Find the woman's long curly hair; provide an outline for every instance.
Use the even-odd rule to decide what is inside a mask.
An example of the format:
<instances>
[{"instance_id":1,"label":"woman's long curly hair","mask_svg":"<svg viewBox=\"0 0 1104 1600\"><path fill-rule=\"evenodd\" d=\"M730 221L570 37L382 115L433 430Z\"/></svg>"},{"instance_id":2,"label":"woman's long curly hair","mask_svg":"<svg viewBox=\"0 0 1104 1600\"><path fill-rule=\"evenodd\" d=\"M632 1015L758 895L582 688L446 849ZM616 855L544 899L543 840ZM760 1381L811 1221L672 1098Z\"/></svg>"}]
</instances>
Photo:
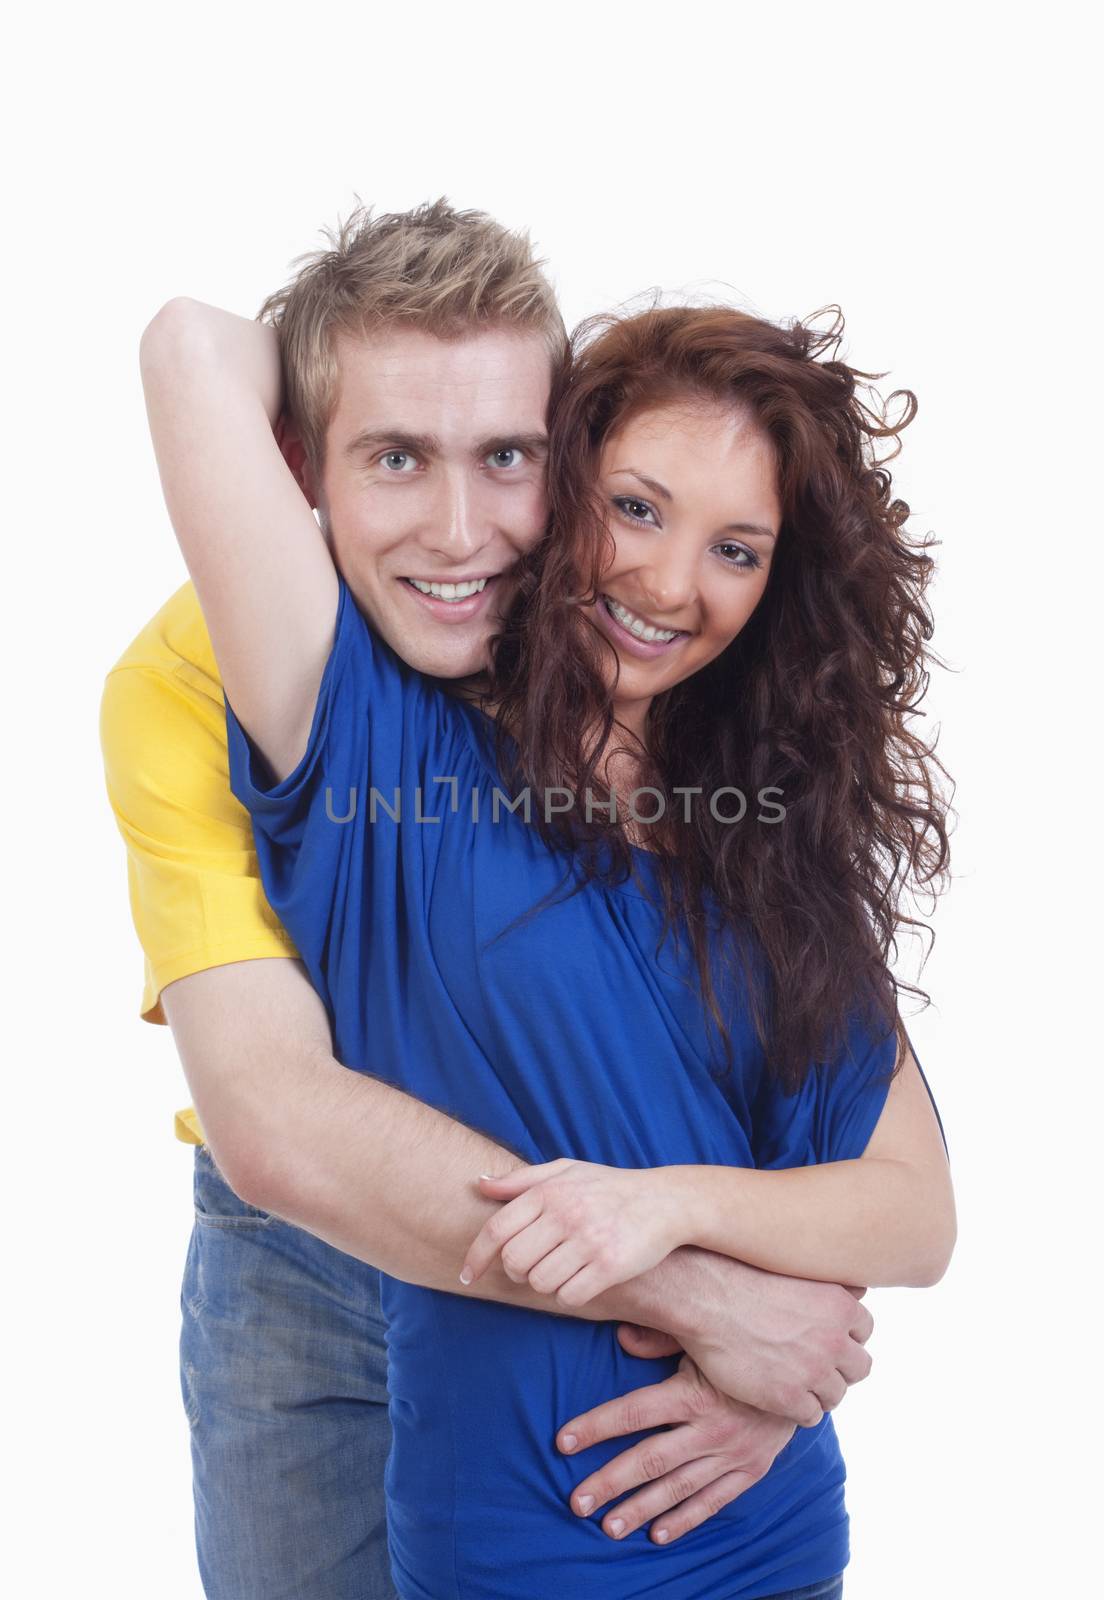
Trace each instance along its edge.
<instances>
[{"instance_id":1,"label":"woman's long curly hair","mask_svg":"<svg viewBox=\"0 0 1104 1600\"><path fill-rule=\"evenodd\" d=\"M910 507L893 496L887 467L917 409L913 393L896 390L883 405L867 374L838 360L844 321L837 306L826 329L814 325L824 312L780 326L732 308L654 307L639 315L592 318L576 332L550 417L549 532L521 565L519 590L494 648L489 698L497 708L499 762L512 781L542 794L557 786L596 797L589 822L575 810L537 819L549 845L572 852L578 887L596 877L622 883L633 871L633 843L600 803L610 797L600 777L611 734L639 759L640 784L659 788L667 799L666 821L653 828L667 933L689 933L705 1002L732 1057L715 981L718 916L734 932L753 930L759 952L749 961L745 938L730 941L768 1069L788 1093L796 1090L814 1063L834 1059L858 1003L906 1042L890 961L900 926L928 927L898 908L903 891L923 882L937 896L949 866L947 811L934 778L946 770L910 725L929 683L925 647L934 629L923 595L935 566L926 549L903 535ZM689 399L750 411L773 444L783 518L764 595L746 625L722 655L651 703L644 751L616 732L611 690L617 655L581 609L597 597L614 549L598 484L602 444L630 418ZM708 804L695 804L688 822L675 786L711 793L732 785L748 796L779 789L786 814L779 824L718 822ZM905 403L898 423L887 420L895 399ZM878 460L875 445L885 439L894 447Z\"/></svg>"}]
</instances>

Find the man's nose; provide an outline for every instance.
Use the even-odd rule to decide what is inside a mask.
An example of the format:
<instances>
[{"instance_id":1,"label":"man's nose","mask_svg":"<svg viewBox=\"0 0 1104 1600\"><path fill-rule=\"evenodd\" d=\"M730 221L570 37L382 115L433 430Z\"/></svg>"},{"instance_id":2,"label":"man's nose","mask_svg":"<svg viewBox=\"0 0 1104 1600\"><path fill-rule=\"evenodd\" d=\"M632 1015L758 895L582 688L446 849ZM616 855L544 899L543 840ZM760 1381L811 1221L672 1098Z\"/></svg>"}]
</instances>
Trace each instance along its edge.
<instances>
[{"instance_id":1,"label":"man's nose","mask_svg":"<svg viewBox=\"0 0 1104 1600\"><path fill-rule=\"evenodd\" d=\"M423 536L425 547L453 563L462 562L479 551L487 542L490 532L490 524L482 508L478 488L465 471L441 473Z\"/></svg>"}]
</instances>

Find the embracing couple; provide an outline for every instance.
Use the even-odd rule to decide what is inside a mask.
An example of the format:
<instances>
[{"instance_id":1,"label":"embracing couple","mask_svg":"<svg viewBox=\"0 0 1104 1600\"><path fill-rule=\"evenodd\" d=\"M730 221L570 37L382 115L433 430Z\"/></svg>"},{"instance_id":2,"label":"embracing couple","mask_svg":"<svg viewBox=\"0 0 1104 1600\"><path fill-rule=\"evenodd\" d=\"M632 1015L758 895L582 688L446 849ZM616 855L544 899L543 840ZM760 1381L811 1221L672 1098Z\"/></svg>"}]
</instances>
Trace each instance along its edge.
<instances>
[{"instance_id":1,"label":"embracing couple","mask_svg":"<svg viewBox=\"0 0 1104 1600\"><path fill-rule=\"evenodd\" d=\"M897 435L836 355L840 336L712 305L593 319L571 338L525 237L441 202L399 216L356 212L251 321L189 300L170 301L144 332L141 371L167 508L191 575L108 675L102 724L109 793L128 847L132 907L148 960L143 1015L171 1022L195 1104L177 1123L195 1141L195 1223L182 1287L181 1384L192 1440L198 1557L206 1594L219 1600L520 1600L524 1596L729 1600L840 1594L849 1551L843 1463L830 1412L870 1370L867 1286L935 1284L955 1244L954 1201L940 1120L899 1014L889 961L902 890L944 872L948 846L933 754L907 726L925 680L930 557L911 543L875 443Z\"/></svg>"}]
</instances>

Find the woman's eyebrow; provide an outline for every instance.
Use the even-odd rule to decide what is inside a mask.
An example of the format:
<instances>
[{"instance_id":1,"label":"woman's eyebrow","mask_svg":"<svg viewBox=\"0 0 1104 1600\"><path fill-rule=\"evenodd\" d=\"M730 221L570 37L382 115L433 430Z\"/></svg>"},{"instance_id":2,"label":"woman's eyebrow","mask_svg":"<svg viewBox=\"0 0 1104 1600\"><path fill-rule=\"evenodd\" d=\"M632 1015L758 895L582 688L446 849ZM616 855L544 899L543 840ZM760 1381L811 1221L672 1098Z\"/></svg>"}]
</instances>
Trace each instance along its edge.
<instances>
[{"instance_id":1,"label":"woman's eyebrow","mask_svg":"<svg viewBox=\"0 0 1104 1600\"><path fill-rule=\"evenodd\" d=\"M627 474L632 475L653 492L668 501L673 499L671 491L659 482L633 468L625 468L623 469L616 469L609 475Z\"/></svg>"},{"instance_id":2,"label":"woman's eyebrow","mask_svg":"<svg viewBox=\"0 0 1104 1600\"><path fill-rule=\"evenodd\" d=\"M628 474L633 476L653 492L669 502L673 500L672 492L659 482L633 468L613 469L610 475ZM773 530L764 525L746 522L736 522L725 525L724 532L734 532L763 537L775 542L777 537Z\"/></svg>"}]
</instances>

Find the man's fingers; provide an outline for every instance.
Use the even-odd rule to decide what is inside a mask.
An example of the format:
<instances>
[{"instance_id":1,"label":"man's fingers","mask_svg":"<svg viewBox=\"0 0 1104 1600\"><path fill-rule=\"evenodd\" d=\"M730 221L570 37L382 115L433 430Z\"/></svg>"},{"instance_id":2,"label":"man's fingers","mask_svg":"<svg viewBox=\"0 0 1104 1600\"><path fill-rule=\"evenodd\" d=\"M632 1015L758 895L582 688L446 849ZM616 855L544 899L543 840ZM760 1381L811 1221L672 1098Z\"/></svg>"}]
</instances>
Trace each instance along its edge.
<instances>
[{"instance_id":1,"label":"man's fingers","mask_svg":"<svg viewBox=\"0 0 1104 1600\"><path fill-rule=\"evenodd\" d=\"M817 1397L825 1412L833 1410L846 1396L848 1385L847 1381L838 1370L823 1381L817 1392Z\"/></svg>"},{"instance_id":2,"label":"man's fingers","mask_svg":"<svg viewBox=\"0 0 1104 1600\"><path fill-rule=\"evenodd\" d=\"M864 1345L849 1338L847 1342L846 1352L839 1364L839 1372L846 1383L851 1384L861 1381L869 1375L872 1367L872 1358Z\"/></svg>"},{"instance_id":3,"label":"man's fingers","mask_svg":"<svg viewBox=\"0 0 1104 1600\"><path fill-rule=\"evenodd\" d=\"M856 1301L854 1318L850 1322L849 1330L851 1337L861 1344L865 1344L869 1338L874 1328L874 1320L868 1308L859 1301Z\"/></svg>"},{"instance_id":4,"label":"man's fingers","mask_svg":"<svg viewBox=\"0 0 1104 1600\"><path fill-rule=\"evenodd\" d=\"M699 1526L761 1479L762 1474L735 1469L725 1474L677 1505L668 1515L647 1512L645 1518L655 1515L655 1523L650 1530L650 1537L653 1542L661 1544L669 1543Z\"/></svg>"},{"instance_id":5,"label":"man's fingers","mask_svg":"<svg viewBox=\"0 0 1104 1600\"><path fill-rule=\"evenodd\" d=\"M683 1348L673 1336L658 1330L631 1323L620 1323L617 1331L619 1341L628 1354L645 1359L653 1359L682 1353Z\"/></svg>"},{"instance_id":6,"label":"man's fingers","mask_svg":"<svg viewBox=\"0 0 1104 1600\"><path fill-rule=\"evenodd\" d=\"M760 1479L763 1472L731 1468L725 1470L719 1458L704 1456L675 1464L651 1482L610 1508L601 1520L601 1527L608 1537L621 1541L653 1518L657 1519L651 1533L652 1542L665 1543L698 1526ZM580 1495L590 1492L596 1500L590 1515L613 1495L603 1496L601 1488L587 1490L588 1479L572 1496L572 1507ZM632 1482L639 1483L642 1476L638 1470ZM666 1530L667 1539L658 1538Z\"/></svg>"},{"instance_id":7,"label":"man's fingers","mask_svg":"<svg viewBox=\"0 0 1104 1600\"><path fill-rule=\"evenodd\" d=\"M564 1424L557 1435L557 1446L565 1453L572 1454L604 1440L687 1419L690 1413L686 1393L686 1383L678 1373L659 1383L642 1387L600 1405Z\"/></svg>"},{"instance_id":8,"label":"man's fingers","mask_svg":"<svg viewBox=\"0 0 1104 1600\"><path fill-rule=\"evenodd\" d=\"M589 1516L616 1497L651 1481L685 1473L688 1457L693 1459L702 1448L702 1438L683 1426L652 1434L617 1456L578 1484L570 1496L571 1507L578 1515ZM646 1514L653 1515L676 1502L669 1499ZM690 1484L684 1488L683 1495L691 1494L698 1484ZM645 1519L643 1512L634 1525Z\"/></svg>"}]
</instances>

